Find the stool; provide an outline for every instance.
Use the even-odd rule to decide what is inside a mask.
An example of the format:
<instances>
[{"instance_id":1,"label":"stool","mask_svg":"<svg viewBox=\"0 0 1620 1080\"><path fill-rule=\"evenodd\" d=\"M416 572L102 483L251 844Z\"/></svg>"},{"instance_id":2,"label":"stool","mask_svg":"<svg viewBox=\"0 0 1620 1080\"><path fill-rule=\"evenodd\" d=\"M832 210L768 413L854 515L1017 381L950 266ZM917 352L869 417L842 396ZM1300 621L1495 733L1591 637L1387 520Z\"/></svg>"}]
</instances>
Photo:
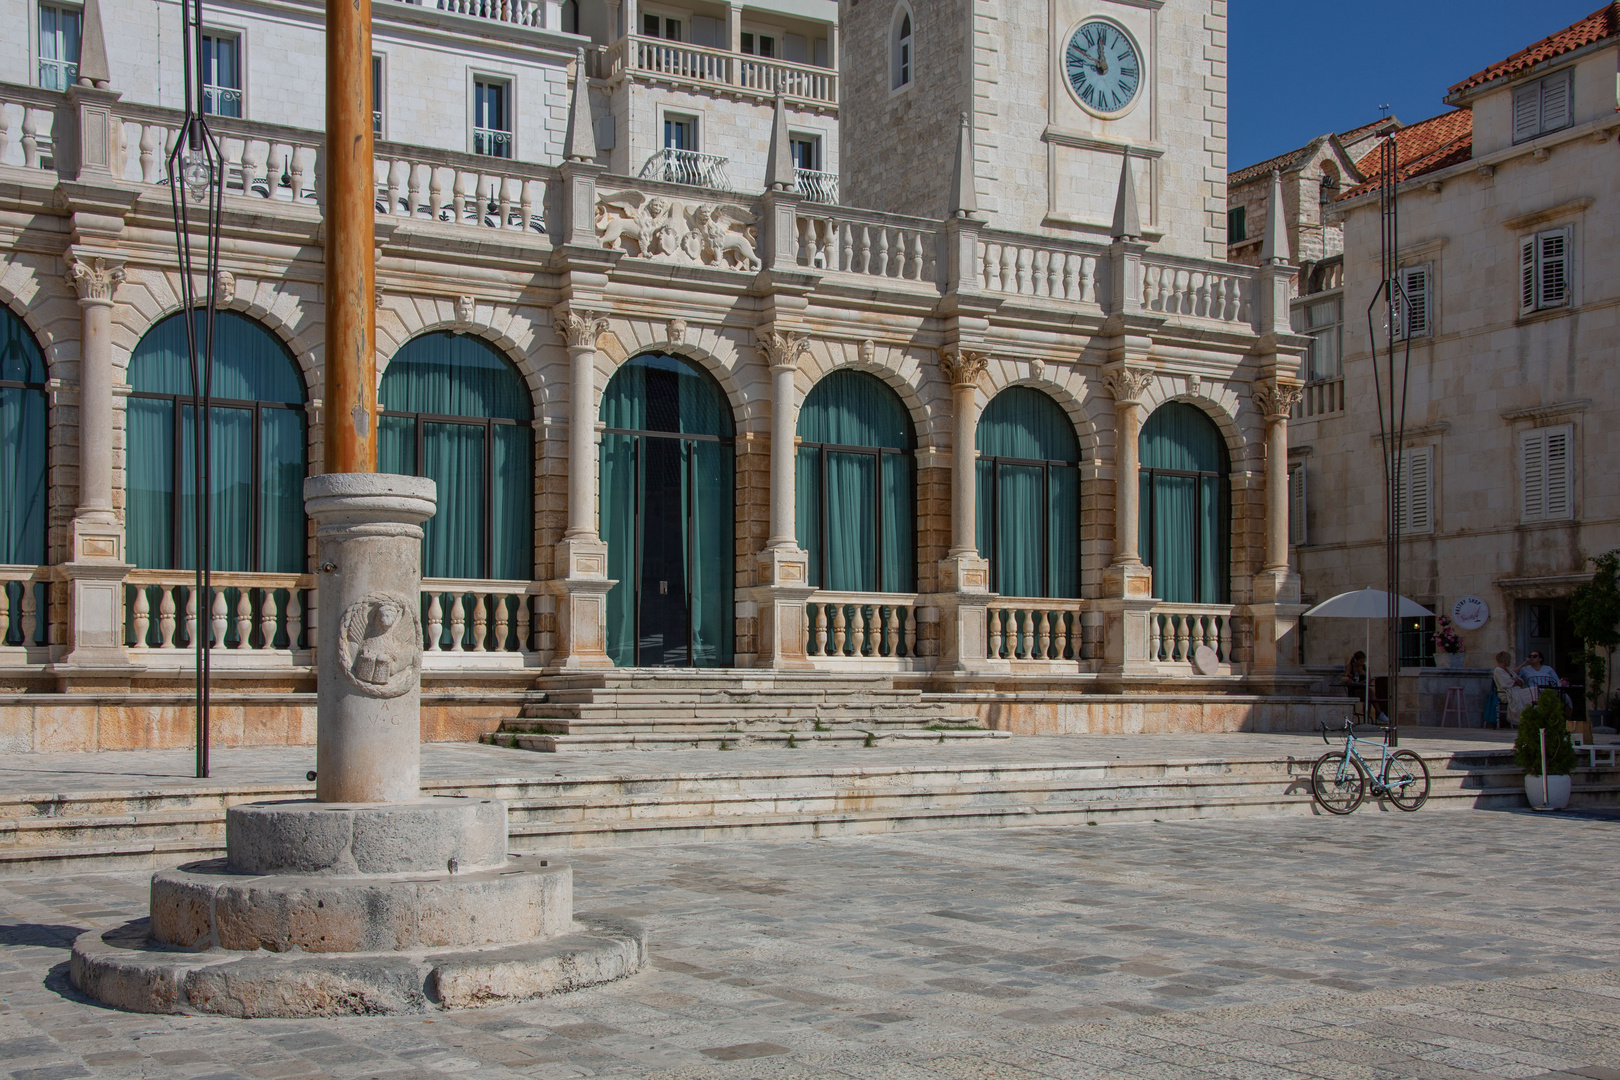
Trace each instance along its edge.
<instances>
[{"instance_id":1,"label":"stool","mask_svg":"<svg viewBox=\"0 0 1620 1080\"><path fill-rule=\"evenodd\" d=\"M1451 686L1447 688L1445 705L1440 726L1446 726L1451 717L1455 715L1458 727L1466 726L1464 706L1464 688L1460 686Z\"/></svg>"}]
</instances>

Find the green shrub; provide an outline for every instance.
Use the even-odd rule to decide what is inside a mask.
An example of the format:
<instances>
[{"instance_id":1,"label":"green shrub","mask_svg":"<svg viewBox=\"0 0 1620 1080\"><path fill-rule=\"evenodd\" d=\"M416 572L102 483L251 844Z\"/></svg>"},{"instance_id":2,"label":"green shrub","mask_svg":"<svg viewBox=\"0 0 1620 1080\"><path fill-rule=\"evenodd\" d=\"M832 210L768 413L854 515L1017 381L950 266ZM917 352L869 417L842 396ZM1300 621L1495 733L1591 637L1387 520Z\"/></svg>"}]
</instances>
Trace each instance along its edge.
<instances>
[{"instance_id":1,"label":"green shrub","mask_svg":"<svg viewBox=\"0 0 1620 1080\"><path fill-rule=\"evenodd\" d=\"M1577 760L1565 720L1563 703L1558 691L1543 688L1537 701L1523 711L1514 750L1516 762L1528 775L1541 776L1541 756L1540 733L1546 731L1547 772L1551 775L1569 775L1576 766Z\"/></svg>"}]
</instances>

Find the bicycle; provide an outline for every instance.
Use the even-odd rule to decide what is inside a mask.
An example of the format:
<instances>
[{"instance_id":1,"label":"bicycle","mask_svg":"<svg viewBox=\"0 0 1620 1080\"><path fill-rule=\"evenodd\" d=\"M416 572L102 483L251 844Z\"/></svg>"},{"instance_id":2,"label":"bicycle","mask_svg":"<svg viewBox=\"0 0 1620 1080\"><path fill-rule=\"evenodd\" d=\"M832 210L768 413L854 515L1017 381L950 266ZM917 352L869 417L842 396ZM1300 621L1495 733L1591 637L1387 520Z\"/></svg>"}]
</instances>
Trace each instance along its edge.
<instances>
[{"instance_id":1,"label":"bicycle","mask_svg":"<svg viewBox=\"0 0 1620 1080\"><path fill-rule=\"evenodd\" d=\"M1313 765L1311 777L1313 797L1327 812L1338 815L1349 815L1360 806L1370 785L1374 797L1386 797L1400 810L1413 813L1426 802L1430 789L1430 777L1423 759L1411 749L1399 749L1391 753L1386 743L1377 743L1380 754L1375 771L1362 756L1358 746L1375 745L1372 739L1356 739L1353 721L1346 719L1340 731L1345 735L1344 749L1324 753ZM1321 726L1324 743L1334 745L1329 736L1334 729L1324 722Z\"/></svg>"}]
</instances>

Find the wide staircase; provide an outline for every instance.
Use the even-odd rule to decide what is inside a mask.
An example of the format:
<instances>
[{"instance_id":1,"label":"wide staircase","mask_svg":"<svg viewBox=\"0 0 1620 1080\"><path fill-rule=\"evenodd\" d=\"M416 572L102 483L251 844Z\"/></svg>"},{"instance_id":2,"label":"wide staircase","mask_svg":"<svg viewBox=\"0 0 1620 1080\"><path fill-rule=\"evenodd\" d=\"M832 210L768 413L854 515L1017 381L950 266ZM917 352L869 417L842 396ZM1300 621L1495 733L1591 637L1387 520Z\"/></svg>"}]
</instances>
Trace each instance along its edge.
<instances>
[{"instance_id":1,"label":"wide staircase","mask_svg":"<svg viewBox=\"0 0 1620 1080\"><path fill-rule=\"evenodd\" d=\"M624 669L545 679L545 703L525 705L520 719L506 722L485 740L496 745L540 751L640 749L734 749L758 746L794 747L806 744L860 746L1007 738L1006 734L955 718L944 705L925 703L921 691L896 689L888 675L772 672L637 671Z\"/></svg>"},{"instance_id":2,"label":"wide staircase","mask_svg":"<svg viewBox=\"0 0 1620 1080\"><path fill-rule=\"evenodd\" d=\"M513 850L543 851L739 839L788 839L927 830L1039 825L1076 826L1116 822L1320 813L1309 796L1309 773L1314 754L1306 742L1294 753L1101 760L1016 753L1016 740L987 762L969 746L912 755L913 761L863 764L863 751L772 751L764 764L757 753L730 770L714 763L731 755L703 754L701 766L682 755L658 755L655 768L613 769L619 754L566 759L570 774L555 773L539 756L516 755L478 776L424 781L424 794L507 799ZM300 783L231 786L159 785L140 790L15 794L0 797L0 876L145 869L216 856L223 850L225 807L239 803L312 797L312 784ZM1512 762L1510 746L1425 753L1434 783L1424 814L1457 809L1523 809L1523 774ZM1620 805L1620 768L1581 769L1574 777L1574 806ZM1370 800L1358 813L1394 812L1389 805Z\"/></svg>"}]
</instances>

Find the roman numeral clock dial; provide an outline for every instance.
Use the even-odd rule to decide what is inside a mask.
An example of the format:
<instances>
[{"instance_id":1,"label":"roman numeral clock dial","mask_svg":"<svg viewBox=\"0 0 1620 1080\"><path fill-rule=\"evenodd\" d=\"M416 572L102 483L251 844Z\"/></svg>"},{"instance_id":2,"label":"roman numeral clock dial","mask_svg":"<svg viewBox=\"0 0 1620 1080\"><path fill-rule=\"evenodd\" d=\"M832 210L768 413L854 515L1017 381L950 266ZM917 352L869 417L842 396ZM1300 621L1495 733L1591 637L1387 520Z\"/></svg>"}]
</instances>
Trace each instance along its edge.
<instances>
[{"instance_id":1,"label":"roman numeral clock dial","mask_svg":"<svg viewBox=\"0 0 1620 1080\"><path fill-rule=\"evenodd\" d=\"M1073 32L1065 51L1065 73L1071 89L1083 107L1095 114L1106 117L1120 114L1133 102L1140 90L1142 66L1139 52L1130 37L1114 24L1101 21L1088 21Z\"/></svg>"}]
</instances>

